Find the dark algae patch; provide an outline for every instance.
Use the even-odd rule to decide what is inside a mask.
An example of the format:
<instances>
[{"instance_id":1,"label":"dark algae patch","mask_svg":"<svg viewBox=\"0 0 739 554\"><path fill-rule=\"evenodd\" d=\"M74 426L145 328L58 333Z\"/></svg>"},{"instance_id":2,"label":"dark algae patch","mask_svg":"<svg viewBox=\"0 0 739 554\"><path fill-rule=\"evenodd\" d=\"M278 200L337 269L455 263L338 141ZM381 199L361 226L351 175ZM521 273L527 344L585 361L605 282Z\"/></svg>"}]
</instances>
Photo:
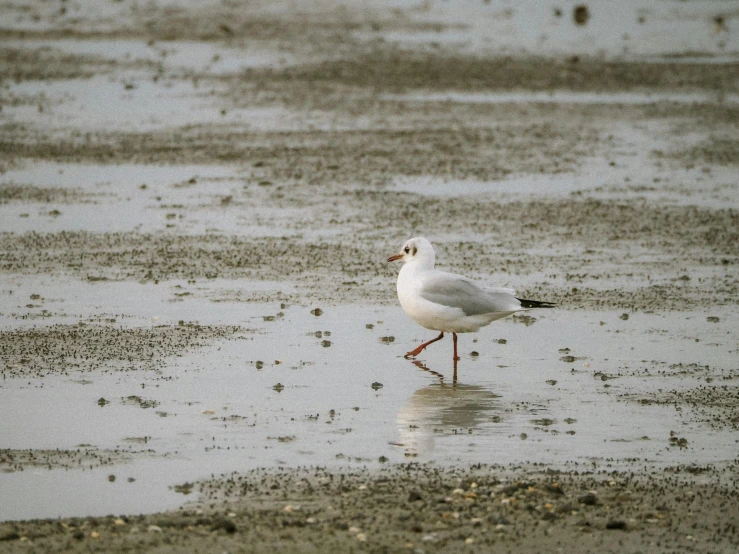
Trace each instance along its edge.
<instances>
[{"instance_id":1,"label":"dark algae patch","mask_svg":"<svg viewBox=\"0 0 739 554\"><path fill-rule=\"evenodd\" d=\"M165 363L167 358L180 356L183 352L210 344L216 340L231 338L241 331L239 327L225 326L202 326L196 325L158 326L147 328L127 328L109 325L70 325L58 324L53 326L4 330L0 331L0 359L3 377L42 377L46 375L96 371L106 372L117 371L155 370Z\"/></svg>"},{"instance_id":2,"label":"dark algae patch","mask_svg":"<svg viewBox=\"0 0 739 554\"><path fill-rule=\"evenodd\" d=\"M64 54L49 48L44 49L16 48L0 47L0 74L3 80L23 81L34 80L71 79L89 78L99 71L111 68L115 62L95 57L70 54Z\"/></svg>"},{"instance_id":3,"label":"dark algae patch","mask_svg":"<svg viewBox=\"0 0 739 554\"><path fill-rule=\"evenodd\" d=\"M9 473L26 471L34 469L54 469L75 470L90 469L105 466L112 466L131 461L136 457L140 457L144 452L139 450L127 449L116 449L112 450L100 449L90 446L81 446L74 449L55 449L51 450L35 449L24 450L0 449L0 473Z\"/></svg>"},{"instance_id":4,"label":"dark algae patch","mask_svg":"<svg viewBox=\"0 0 739 554\"><path fill-rule=\"evenodd\" d=\"M450 129L449 117L439 121L424 117L426 110L415 108L398 120L398 126L403 126L403 120L415 116L415 128L375 128L350 131L319 130L311 131L294 130L290 133L241 131L230 126L192 126L174 131L130 132L91 132L87 141L43 129L9 128L0 141L0 150L22 158L102 163L255 163L267 163L262 170L253 174L267 176L271 181L255 178L254 183L269 186L275 180L309 184L344 183L383 184L396 175L435 175L452 178L498 179L515 172L533 169L535 173L573 171L582 157L590 154L599 141L598 131L590 126L568 124L565 120L535 121L525 116L518 121L495 120L488 114L486 118L492 128L483 128L471 121L466 128ZM527 147L543 151L533 167L531 159L524 151ZM370 111L380 121L387 116L384 109ZM243 103L243 95L236 92L234 101ZM470 114L460 114L465 119L472 119ZM365 109L363 100L356 109Z\"/></svg>"},{"instance_id":5,"label":"dark algae patch","mask_svg":"<svg viewBox=\"0 0 739 554\"><path fill-rule=\"evenodd\" d=\"M724 375L706 378L707 383L688 389L661 390L657 392L644 395L632 395L629 400L635 400L643 404L653 404L671 406L685 406L686 418L699 422L715 429L739 429L739 388L736 375Z\"/></svg>"},{"instance_id":6,"label":"dark algae patch","mask_svg":"<svg viewBox=\"0 0 739 554\"><path fill-rule=\"evenodd\" d=\"M301 82L315 86L323 83L353 87L362 90L371 89L397 92L415 89L426 90L496 91L517 90L627 91L634 90L690 90L712 88L728 91L739 89L736 73L729 71L718 77L710 64L686 63L651 63L616 60L607 61L585 57L553 59L541 57L500 56L496 57L404 50L389 46L346 59L334 60L276 70L254 70L244 73L247 80L293 84ZM738 64L730 64L726 67L737 68Z\"/></svg>"},{"instance_id":7,"label":"dark algae patch","mask_svg":"<svg viewBox=\"0 0 739 554\"><path fill-rule=\"evenodd\" d=\"M0 204L15 202L33 203L80 203L93 202L98 195L83 192L77 189L70 189L54 187L39 187L31 185L27 185L10 183L4 183L0 185Z\"/></svg>"}]
</instances>

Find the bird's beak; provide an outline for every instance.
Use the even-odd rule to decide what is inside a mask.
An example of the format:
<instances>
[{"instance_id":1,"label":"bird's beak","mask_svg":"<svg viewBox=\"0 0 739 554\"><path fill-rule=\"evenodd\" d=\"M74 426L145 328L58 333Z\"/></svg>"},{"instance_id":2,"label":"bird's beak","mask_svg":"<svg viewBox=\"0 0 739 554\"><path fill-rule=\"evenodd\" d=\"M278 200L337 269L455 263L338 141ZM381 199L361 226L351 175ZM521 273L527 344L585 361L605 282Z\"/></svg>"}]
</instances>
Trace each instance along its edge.
<instances>
[{"instance_id":1,"label":"bird's beak","mask_svg":"<svg viewBox=\"0 0 739 554\"><path fill-rule=\"evenodd\" d=\"M403 256L403 254L395 254L397 255L390 256L387 260L388 263L391 262L395 261L402 258Z\"/></svg>"}]
</instances>

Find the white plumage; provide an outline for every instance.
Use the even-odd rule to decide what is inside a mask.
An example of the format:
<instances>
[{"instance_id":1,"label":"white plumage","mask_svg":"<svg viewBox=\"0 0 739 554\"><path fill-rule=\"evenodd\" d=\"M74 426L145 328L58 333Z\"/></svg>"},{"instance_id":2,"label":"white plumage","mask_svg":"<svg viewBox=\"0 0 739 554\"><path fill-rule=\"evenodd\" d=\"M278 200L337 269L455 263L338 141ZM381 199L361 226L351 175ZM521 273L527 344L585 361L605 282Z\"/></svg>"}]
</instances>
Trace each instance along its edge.
<instances>
[{"instance_id":1,"label":"white plumage","mask_svg":"<svg viewBox=\"0 0 739 554\"><path fill-rule=\"evenodd\" d=\"M388 262L402 260L404 264L398 276L397 287L398 298L403 309L418 324L428 329L440 331L441 335L407 353L406 357L416 356L427 346L443 337L444 332L452 332L454 341L454 359L458 361L456 333L474 332L496 320L516 312L536 307L553 307L551 303L518 299L514 290L501 288L485 289L472 280L463 276L435 270L435 252L430 242L421 236L409 240L404 244L399 254L389 257Z\"/></svg>"}]
</instances>

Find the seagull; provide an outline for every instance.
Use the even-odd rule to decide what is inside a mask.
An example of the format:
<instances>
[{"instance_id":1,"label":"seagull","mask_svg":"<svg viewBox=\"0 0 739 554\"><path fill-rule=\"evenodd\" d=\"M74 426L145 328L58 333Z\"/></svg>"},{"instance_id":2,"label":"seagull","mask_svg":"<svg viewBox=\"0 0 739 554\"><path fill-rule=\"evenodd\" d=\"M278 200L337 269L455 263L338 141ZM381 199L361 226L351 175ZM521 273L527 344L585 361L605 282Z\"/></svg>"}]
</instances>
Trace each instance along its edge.
<instances>
[{"instance_id":1,"label":"seagull","mask_svg":"<svg viewBox=\"0 0 739 554\"><path fill-rule=\"evenodd\" d=\"M429 345L443 338L444 333L452 333L454 345L454 362L460 359L457 353L457 333L474 332L496 320L517 312L534 308L552 308L554 303L517 298L513 289L497 288L484 288L474 281L463 276L435 270L435 252L431 243L424 237L416 237L406 241L399 253L388 258L387 263L402 259L404 264L399 273L397 283L397 294L402 308L416 323L428 329L440 331L439 336L406 353L405 358L416 357Z\"/></svg>"}]
</instances>

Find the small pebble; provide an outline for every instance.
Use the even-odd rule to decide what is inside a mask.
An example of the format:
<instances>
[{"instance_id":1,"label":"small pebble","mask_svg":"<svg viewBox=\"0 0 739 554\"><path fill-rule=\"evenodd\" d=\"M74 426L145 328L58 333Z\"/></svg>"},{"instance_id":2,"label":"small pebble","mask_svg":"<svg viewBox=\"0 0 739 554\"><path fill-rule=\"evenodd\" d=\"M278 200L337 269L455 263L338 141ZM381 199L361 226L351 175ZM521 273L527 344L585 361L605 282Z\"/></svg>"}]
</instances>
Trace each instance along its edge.
<instances>
[{"instance_id":1,"label":"small pebble","mask_svg":"<svg viewBox=\"0 0 739 554\"><path fill-rule=\"evenodd\" d=\"M598 501L597 496L593 493L590 492L582 495L578 498L578 502L585 505L596 505Z\"/></svg>"},{"instance_id":2,"label":"small pebble","mask_svg":"<svg viewBox=\"0 0 739 554\"><path fill-rule=\"evenodd\" d=\"M230 534L236 533L237 528L235 524L231 519L225 518L219 518L212 524L211 530L214 531L223 530Z\"/></svg>"}]
</instances>

